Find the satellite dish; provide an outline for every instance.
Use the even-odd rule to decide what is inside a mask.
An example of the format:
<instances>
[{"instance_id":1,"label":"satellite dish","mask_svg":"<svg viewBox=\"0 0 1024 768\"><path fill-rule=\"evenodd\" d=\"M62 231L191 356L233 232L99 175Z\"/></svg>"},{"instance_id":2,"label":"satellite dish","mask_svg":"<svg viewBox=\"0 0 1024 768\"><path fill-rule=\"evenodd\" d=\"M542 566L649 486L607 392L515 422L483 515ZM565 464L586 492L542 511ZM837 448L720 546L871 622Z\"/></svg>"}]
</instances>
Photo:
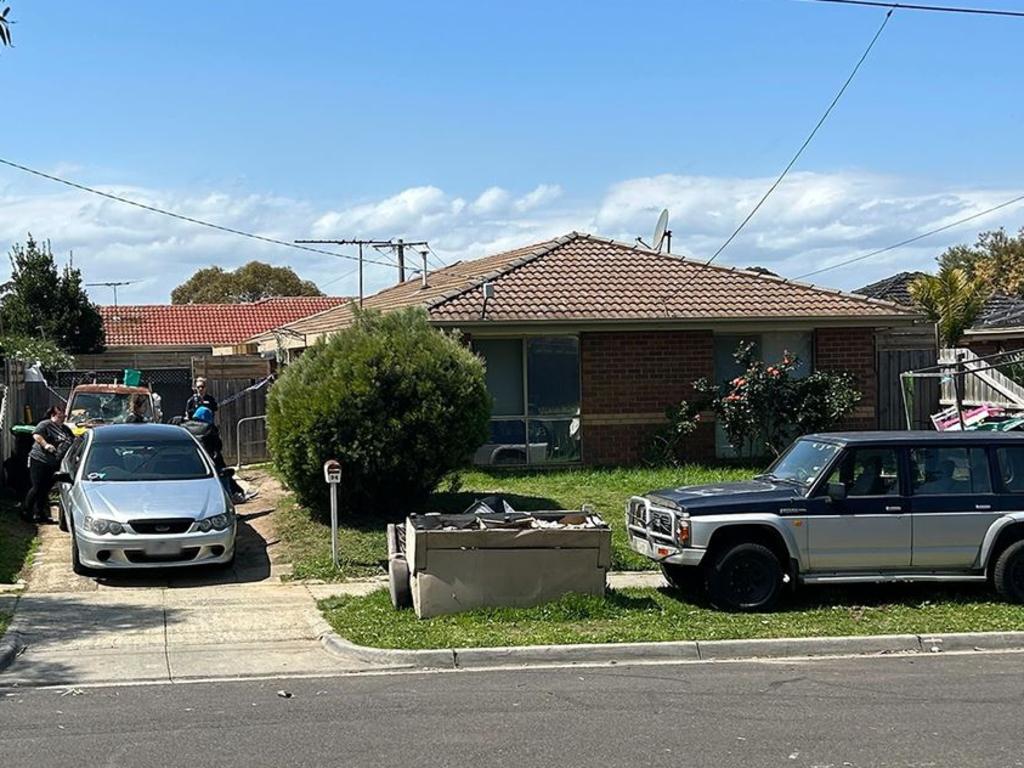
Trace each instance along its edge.
<instances>
[{"instance_id":1,"label":"satellite dish","mask_svg":"<svg viewBox=\"0 0 1024 768\"><path fill-rule=\"evenodd\" d=\"M656 251L660 253L667 232L667 228L669 217L669 213L667 209L663 209L656 224L652 241L652 250Z\"/></svg>"}]
</instances>

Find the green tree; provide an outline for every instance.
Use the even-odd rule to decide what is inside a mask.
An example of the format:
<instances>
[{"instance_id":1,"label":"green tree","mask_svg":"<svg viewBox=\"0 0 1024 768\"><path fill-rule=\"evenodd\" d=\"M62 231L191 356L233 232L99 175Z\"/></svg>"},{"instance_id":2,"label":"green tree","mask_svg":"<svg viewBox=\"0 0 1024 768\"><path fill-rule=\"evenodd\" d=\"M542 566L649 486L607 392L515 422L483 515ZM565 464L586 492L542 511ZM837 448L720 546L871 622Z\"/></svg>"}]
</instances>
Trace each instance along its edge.
<instances>
[{"instance_id":1,"label":"green tree","mask_svg":"<svg viewBox=\"0 0 1024 768\"><path fill-rule=\"evenodd\" d=\"M323 294L312 281L302 280L291 268L274 266L258 261L252 261L233 271L226 271L217 266L200 269L188 280L173 290L171 296L172 304L229 303L251 302L278 296L322 296Z\"/></svg>"},{"instance_id":2,"label":"green tree","mask_svg":"<svg viewBox=\"0 0 1024 768\"><path fill-rule=\"evenodd\" d=\"M1024 227L1015 236L1008 235L1003 228L981 233L973 246L957 245L946 250L938 259L941 268L962 269L971 280L980 282L989 294L996 292L1014 296L1024 296Z\"/></svg>"},{"instance_id":3,"label":"green tree","mask_svg":"<svg viewBox=\"0 0 1024 768\"><path fill-rule=\"evenodd\" d=\"M446 474L466 464L476 448L486 440L491 398L486 390L483 362L453 336L430 327L424 310L416 308L387 313L359 312L354 325L305 351L280 377L269 393L267 406L269 445L275 464L303 504L322 511L328 500L321 467L327 459L336 458L344 465L339 500L344 511L379 517L401 517L418 507Z\"/></svg>"},{"instance_id":4,"label":"green tree","mask_svg":"<svg viewBox=\"0 0 1024 768\"><path fill-rule=\"evenodd\" d=\"M8 336L46 339L53 342L62 349L73 354L103 351L105 340L103 323L97 306L90 301L83 287L80 271L68 265L58 271L49 242L38 243L30 234L25 245L15 244L10 252L11 280L0 289L0 332Z\"/></svg>"},{"instance_id":5,"label":"green tree","mask_svg":"<svg viewBox=\"0 0 1024 768\"><path fill-rule=\"evenodd\" d=\"M12 47L12 40L10 30L10 24L9 15L10 7L4 7L0 12L0 46Z\"/></svg>"},{"instance_id":6,"label":"green tree","mask_svg":"<svg viewBox=\"0 0 1024 768\"><path fill-rule=\"evenodd\" d=\"M978 317L991 293L991 289L983 280L972 278L964 268L944 264L936 275L923 275L910 284L909 292L916 304L921 307L936 327L936 338L939 345L946 347L955 347L965 332Z\"/></svg>"}]
</instances>

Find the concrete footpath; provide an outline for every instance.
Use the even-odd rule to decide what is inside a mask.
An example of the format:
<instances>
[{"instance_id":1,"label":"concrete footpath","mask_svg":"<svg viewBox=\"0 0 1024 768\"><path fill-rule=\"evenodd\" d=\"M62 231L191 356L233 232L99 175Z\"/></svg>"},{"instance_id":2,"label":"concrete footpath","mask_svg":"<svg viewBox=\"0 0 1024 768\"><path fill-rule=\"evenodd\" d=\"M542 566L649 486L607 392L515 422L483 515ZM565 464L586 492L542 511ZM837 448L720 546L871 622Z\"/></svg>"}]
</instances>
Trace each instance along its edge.
<instances>
[{"instance_id":1,"label":"concrete footpath","mask_svg":"<svg viewBox=\"0 0 1024 768\"><path fill-rule=\"evenodd\" d=\"M0 650L0 686L180 680L184 679L325 673L363 669L367 664L330 655L321 647L320 638L328 629L316 607L314 597L306 586L281 581L289 567L281 561L269 517L277 500L270 492L241 508L236 560L234 567L124 574L87 578L72 574L69 535L50 525L41 530L41 548L29 573L27 588L19 595L4 593L4 611L14 607L15 618Z\"/></svg>"}]
</instances>

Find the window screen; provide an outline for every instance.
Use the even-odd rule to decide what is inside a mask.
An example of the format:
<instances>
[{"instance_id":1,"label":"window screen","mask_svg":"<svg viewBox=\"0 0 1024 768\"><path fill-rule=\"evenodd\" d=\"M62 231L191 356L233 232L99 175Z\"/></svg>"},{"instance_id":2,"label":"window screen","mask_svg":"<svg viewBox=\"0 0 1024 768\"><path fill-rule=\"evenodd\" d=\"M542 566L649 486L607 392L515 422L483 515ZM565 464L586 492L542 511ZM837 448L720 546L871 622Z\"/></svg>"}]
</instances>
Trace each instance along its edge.
<instances>
[{"instance_id":1,"label":"window screen","mask_svg":"<svg viewBox=\"0 0 1024 768\"><path fill-rule=\"evenodd\" d=\"M1018 448L999 448L996 452L1000 473L1005 489L1012 493L1024 493L1024 447Z\"/></svg>"},{"instance_id":2,"label":"window screen","mask_svg":"<svg viewBox=\"0 0 1024 768\"><path fill-rule=\"evenodd\" d=\"M900 495L897 453L894 449L880 448L862 448L849 451L829 478L829 484L843 484L849 498L872 496L887 496Z\"/></svg>"}]
</instances>

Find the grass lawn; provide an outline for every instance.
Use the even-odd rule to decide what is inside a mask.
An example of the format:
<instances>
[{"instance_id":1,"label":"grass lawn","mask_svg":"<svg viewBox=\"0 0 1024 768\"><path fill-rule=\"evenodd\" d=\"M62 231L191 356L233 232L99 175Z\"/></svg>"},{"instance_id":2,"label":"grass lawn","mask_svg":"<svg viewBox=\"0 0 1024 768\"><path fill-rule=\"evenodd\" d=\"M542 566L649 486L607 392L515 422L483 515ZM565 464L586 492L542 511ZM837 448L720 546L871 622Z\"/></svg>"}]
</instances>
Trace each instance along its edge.
<instances>
[{"instance_id":1,"label":"grass lawn","mask_svg":"<svg viewBox=\"0 0 1024 768\"><path fill-rule=\"evenodd\" d=\"M551 644L735 639L888 634L1024 630L1024 606L1001 603L985 587L936 588L925 585L873 585L855 587L805 588L778 611L764 614L733 614L712 610L708 605L686 602L671 590L629 589L611 592L604 598L571 594L551 604L533 608L479 610L451 616L418 620L412 610L394 611L385 589L364 597L338 597L320 601L320 607L331 626L340 635L359 645L388 648L453 648Z\"/></svg>"},{"instance_id":2,"label":"grass lawn","mask_svg":"<svg viewBox=\"0 0 1024 768\"><path fill-rule=\"evenodd\" d=\"M464 471L459 478L461 483L457 488L435 492L426 511L461 512L476 499L494 493L503 493L512 505L520 510L575 509L587 502L613 529L613 570L646 570L657 566L628 548L623 519L625 502L629 496L668 486L717 482L750 478L759 469L751 467L689 465L678 469L604 469L582 468L541 471ZM293 503L286 503L277 511L277 528L294 568L293 577L334 580L375 575L385 573L387 553L383 522L342 517L339 539L342 569L335 573L330 561L329 524L311 518L309 513Z\"/></svg>"},{"instance_id":3,"label":"grass lawn","mask_svg":"<svg viewBox=\"0 0 1024 768\"><path fill-rule=\"evenodd\" d=\"M28 564L37 546L36 527L21 520L13 503L6 499L0 499L0 583L15 583Z\"/></svg>"}]
</instances>

